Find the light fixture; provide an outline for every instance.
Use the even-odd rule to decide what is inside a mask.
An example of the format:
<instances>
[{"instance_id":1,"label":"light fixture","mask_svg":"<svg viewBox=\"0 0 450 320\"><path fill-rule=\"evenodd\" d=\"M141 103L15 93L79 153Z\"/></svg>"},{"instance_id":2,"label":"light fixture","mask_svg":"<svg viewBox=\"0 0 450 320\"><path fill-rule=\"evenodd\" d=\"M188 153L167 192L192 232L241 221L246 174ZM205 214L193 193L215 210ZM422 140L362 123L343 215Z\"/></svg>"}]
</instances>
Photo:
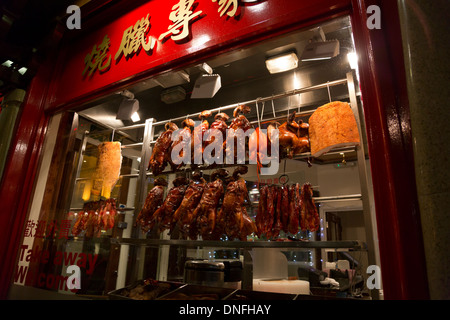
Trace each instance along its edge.
<instances>
[{"instance_id":1,"label":"light fixture","mask_svg":"<svg viewBox=\"0 0 450 320\"><path fill-rule=\"evenodd\" d=\"M340 49L340 44L338 40L331 40L329 41L315 41L308 44L305 48L301 57L301 61L307 61L326 60L330 59L339 55Z\"/></svg>"},{"instance_id":2,"label":"light fixture","mask_svg":"<svg viewBox=\"0 0 450 320\"><path fill-rule=\"evenodd\" d=\"M132 116L136 117L135 115L139 109L139 101L136 99L134 99L134 94L127 90L125 90L119 93L124 97L124 98L121 103L118 110L117 114L116 119L123 120L132 120Z\"/></svg>"},{"instance_id":3,"label":"light fixture","mask_svg":"<svg viewBox=\"0 0 450 320\"><path fill-rule=\"evenodd\" d=\"M8 60L4 61L1 65L9 68L10 67L14 64L13 63L11 60Z\"/></svg>"},{"instance_id":4,"label":"light fixture","mask_svg":"<svg viewBox=\"0 0 450 320\"><path fill-rule=\"evenodd\" d=\"M26 73L27 69L26 67L21 67L23 68L18 69L18 72L22 75L24 75Z\"/></svg>"},{"instance_id":5,"label":"light fixture","mask_svg":"<svg viewBox=\"0 0 450 320\"><path fill-rule=\"evenodd\" d=\"M133 122L137 122L140 121L140 117L138 113L139 112L135 112L131 115L131 119Z\"/></svg>"},{"instance_id":6,"label":"light fixture","mask_svg":"<svg viewBox=\"0 0 450 320\"><path fill-rule=\"evenodd\" d=\"M293 52L288 53L272 57L266 60L266 66L269 71L271 74L283 72L288 71L294 69L298 67L298 59L297 55Z\"/></svg>"},{"instance_id":7,"label":"light fixture","mask_svg":"<svg viewBox=\"0 0 450 320\"><path fill-rule=\"evenodd\" d=\"M191 95L191 99L206 98L212 98L218 91L221 87L221 79L220 75L216 74L203 74L195 82L193 91Z\"/></svg>"}]
</instances>

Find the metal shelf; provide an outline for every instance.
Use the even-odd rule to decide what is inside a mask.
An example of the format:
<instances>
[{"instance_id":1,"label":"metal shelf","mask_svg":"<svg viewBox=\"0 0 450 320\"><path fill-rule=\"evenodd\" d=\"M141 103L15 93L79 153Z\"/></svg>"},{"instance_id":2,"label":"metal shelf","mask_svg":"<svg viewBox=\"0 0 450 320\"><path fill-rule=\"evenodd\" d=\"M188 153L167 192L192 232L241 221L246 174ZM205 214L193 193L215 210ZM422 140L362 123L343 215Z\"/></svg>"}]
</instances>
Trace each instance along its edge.
<instances>
[{"instance_id":1,"label":"metal shelf","mask_svg":"<svg viewBox=\"0 0 450 320\"><path fill-rule=\"evenodd\" d=\"M299 240L277 241L223 241L201 240L147 239L121 238L123 239L111 239L112 242L116 244L127 245L152 246L159 247L159 246L168 245L185 247L190 248L209 247L242 249L263 248L269 248L314 249L351 249L359 251L363 251L367 249L367 245L363 242L358 240L334 241L309 241Z\"/></svg>"}]
</instances>

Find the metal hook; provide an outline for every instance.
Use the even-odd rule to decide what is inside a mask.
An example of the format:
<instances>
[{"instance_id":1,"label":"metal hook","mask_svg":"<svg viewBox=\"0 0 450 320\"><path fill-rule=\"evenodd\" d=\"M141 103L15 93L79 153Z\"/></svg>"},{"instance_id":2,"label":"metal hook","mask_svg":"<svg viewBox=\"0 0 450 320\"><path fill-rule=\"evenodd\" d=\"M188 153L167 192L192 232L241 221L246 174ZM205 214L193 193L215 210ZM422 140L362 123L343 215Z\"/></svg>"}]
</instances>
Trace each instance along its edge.
<instances>
[{"instance_id":1,"label":"metal hook","mask_svg":"<svg viewBox=\"0 0 450 320\"><path fill-rule=\"evenodd\" d=\"M259 108L258 103L260 100L260 98L259 98L258 99L257 98L255 103L256 107L257 115L258 123L258 127L261 127L260 123Z\"/></svg>"},{"instance_id":2,"label":"metal hook","mask_svg":"<svg viewBox=\"0 0 450 320\"><path fill-rule=\"evenodd\" d=\"M302 101L301 97L301 93L299 93L298 96L299 96L299 100L298 113L300 113Z\"/></svg>"},{"instance_id":3,"label":"metal hook","mask_svg":"<svg viewBox=\"0 0 450 320\"><path fill-rule=\"evenodd\" d=\"M261 122L263 119L264 113L265 101L263 101L262 103L261 118Z\"/></svg>"},{"instance_id":4,"label":"metal hook","mask_svg":"<svg viewBox=\"0 0 450 320\"><path fill-rule=\"evenodd\" d=\"M276 114L274 104L273 94L272 97L271 101L273 114L274 118L276 118Z\"/></svg>"},{"instance_id":5,"label":"metal hook","mask_svg":"<svg viewBox=\"0 0 450 320\"><path fill-rule=\"evenodd\" d=\"M291 97L289 94L288 98L288 102L287 115L287 121L289 119L290 109L290 101Z\"/></svg>"},{"instance_id":6,"label":"metal hook","mask_svg":"<svg viewBox=\"0 0 450 320\"><path fill-rule=\"evenodd\" d=\"M287 159L283 159L285 160L284 162L284 166L283 173L279 178L279 180L283 186L286 185L289 180L289 176L286 173L286 163Z\"/></svg>"},{"instance_id":7,"label":"metal hook","mask_svg":"<svg viewBox=\"0 0 450 320\"><path fill-rule=\"evenodd\" d=\"M112 143L114 141L115 129L112 130L112 135L111 139Z\"/></svg>"},{"instance_id":8,"label":"metal hook","mask_svg":"<svg viewBox=\"0 0 450 320\"><path fill-rule=\"evenodd\" d=\"M329 102L331 102L331 95L330 90L329 81L327 81L327 87L329 99Z\"/></svg>"}]
</instances>

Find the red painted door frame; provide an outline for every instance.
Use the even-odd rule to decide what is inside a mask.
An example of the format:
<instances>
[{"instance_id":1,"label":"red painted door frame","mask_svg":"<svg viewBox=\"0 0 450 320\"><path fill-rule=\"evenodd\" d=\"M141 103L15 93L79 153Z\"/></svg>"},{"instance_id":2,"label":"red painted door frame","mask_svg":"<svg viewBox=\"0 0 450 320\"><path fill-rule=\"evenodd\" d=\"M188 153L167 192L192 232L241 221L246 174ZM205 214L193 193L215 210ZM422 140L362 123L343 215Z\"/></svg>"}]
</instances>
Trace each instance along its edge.
<instances>
[{"instance_id":1,"label":"red painted door frame","mask_svg":"<svg viewBox=\"0 0 450 320\"><path fill-rule=\"evenodd\" d=\"M33 188L36 181L41 153L50 116L43 111L46 101L50 82L53 76L57 47L62 37L62 30L56 29L49 40L50 44L47 48L48 55L28 88L25 100L21 109L16 128L16 134L11 142L11 146L0 185L0 201L3 205L0 211L0 262L0 299L6 299L17 264L17 258L20 246L23 241L23 233L33 193Z\"/></svg>"},{"instance_id":2,"label":"red painted door frame","mask_svg":"<svg viewBox=\"0 0 450 320\"><path fill-rule=\"evenodd\" d=\"M416 185L410 117L402 44L397 2L389 0L353 0L354 13L352 17L355 42L360 61L360 83L363 96L375 202L384 294L386 299L429 299L429 293L422 233ZM376 5L382 9L382 21L380 30L369 30L366 26L367 17L365 9L371 5Z\"/></svg>"},{"instance_id":3,"label":"red painted door frame","mask_svg":"<svg viewBox=\"0 0 450 320\"><path fill-rule=\"evenodd\" d=\"M425 299L429 297L417 196L415 184L408 102L401 44L401 36L396 2L389 0L351 0L352 7L351 14L355 41L360 58L359 65L373 181L376 208L384 294L386 299ZM54 65L55 57L49 56L46 64L42 67L30 86L11 151L0 187L0 199L3 209L0 213L0 261L5 262L0 265L0 298L6 298L16 264L16 260L29 208L49 116L43 111L51 98L47 96L50 80L54 80ZM328 19L339 12L325 13L319 10L310 14L308 21L299 21L297 25L288 25L278 30L267 31L243 42L233 43L217 50L225 51L294 29ZM366 7L373 4L377 5L381 8L382 20L382 30L367 30L366 25L367 16ZM81 103L142 79L150 74L136 76L127 82L110 84L107 89L92 93L76 102ZM56 32L53 41L54 45L60 43L61 33ZM211 51L203 56L217 54L221 51ZM177 64L187 64L191 61L178 61ZM346 1L335 1L340 4Z\"/></svg>"}]
</instances>

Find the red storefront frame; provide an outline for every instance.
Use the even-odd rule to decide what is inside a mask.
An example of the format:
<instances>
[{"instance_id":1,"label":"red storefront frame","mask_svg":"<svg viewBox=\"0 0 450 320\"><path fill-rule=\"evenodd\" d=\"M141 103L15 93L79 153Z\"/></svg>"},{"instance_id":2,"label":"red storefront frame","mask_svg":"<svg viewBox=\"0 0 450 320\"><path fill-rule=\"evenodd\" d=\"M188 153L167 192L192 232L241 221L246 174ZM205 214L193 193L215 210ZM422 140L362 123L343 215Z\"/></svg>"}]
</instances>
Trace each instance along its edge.
<instances>
[{"instance_id":1,"label":"red storefront frame","mask_svg":"<svg viewBox=\"0 0 450 320\"><path fill-rule=\"evenodd\" d=\"M52 43L54 49L62 43L62 48L49 55L30 86L0 188L0 202L3 206L0 216L0 258L4 262L1 266L1 298L6 298L11 281L30 203L44 139L49 118L57 111L72 110L84 103L165 71L182 67L218 54L346 14L351 16L355 43L359 58L360 83L364 101L364 107L373 182L384 293L385 299L425 299L429 297L413 161L411 133L398 11L396 1L332 0L308 1L266 0L270 8L260 13L258 17L245 17L227 33L198 22L198 29L192 28L198 34L209 32L210 42L198 51L192 51L188 44L178 44L178 53L168 54L164 57L157 57L149 63L135 56L130 74L120 72L121 65L125 66L127 61L123 61L113 66L117 73L111 68L95 85L79 84L75 79L72 87L71 78L76 79L82 70L73 67L72 62L85 56L87 52L81 50L101 41L98 34L104 35L117 25L113 23L95 27L97 31L84 33L85 39L79 42L66 31L68 37L56 29ZM123 1L104 12L100 16L116 16L122 33L125 25L133 25L146 11L135 14L131 11L122 15L127 4ZM382 29L367 29L367 8L371 5L376 5L381 9ZM168 16L171 6L165 2L151 1L143 6L167 12L159 15L167 19L166 26L170 23ZM211 5L216 3L204 5L208 17L212 16ZM165 44L169 50L174 50L169 39ZM70 60L72 52L77 59Z\"/></svg>"}]
</instances>

